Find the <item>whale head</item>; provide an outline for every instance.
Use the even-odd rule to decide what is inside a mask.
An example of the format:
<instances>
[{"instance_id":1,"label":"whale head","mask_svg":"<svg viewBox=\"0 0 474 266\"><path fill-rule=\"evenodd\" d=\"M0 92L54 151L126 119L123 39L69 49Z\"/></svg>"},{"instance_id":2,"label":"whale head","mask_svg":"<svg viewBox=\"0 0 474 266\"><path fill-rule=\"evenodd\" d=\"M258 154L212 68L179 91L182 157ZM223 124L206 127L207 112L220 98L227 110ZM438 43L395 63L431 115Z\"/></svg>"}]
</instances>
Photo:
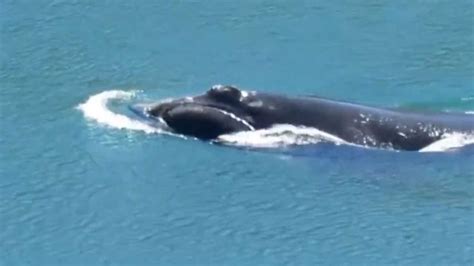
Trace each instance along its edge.
<instances>
[{"instance_id":1,"label":"whale head","mask_svg":"<svg viewBox=\"0 0 474 266\"><path fill-rule=\"evenodd\" d=\"M199 139L207 140L214 139L221 135L226 134L243 131L250 131L271 125L272 121L266 121L264 113L267 111L262 100L256 93L250 93L231 86L215 85L204 94L193 97L187 97L159 103L153 106L147 111L150 116L163 119L170 128L176 133L195 137Z\"/></svg>"}]
</instances>

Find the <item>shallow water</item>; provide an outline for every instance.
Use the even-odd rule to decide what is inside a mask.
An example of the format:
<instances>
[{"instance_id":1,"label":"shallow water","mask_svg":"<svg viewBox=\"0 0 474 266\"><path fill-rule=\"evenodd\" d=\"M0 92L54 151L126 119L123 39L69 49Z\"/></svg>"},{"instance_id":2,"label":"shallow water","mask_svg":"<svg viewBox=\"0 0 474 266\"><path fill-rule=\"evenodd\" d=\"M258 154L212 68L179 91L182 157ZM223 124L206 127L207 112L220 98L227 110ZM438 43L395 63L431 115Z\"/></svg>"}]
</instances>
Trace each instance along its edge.
<instances>
[{"instance_id":1,"label":"shallow water","mask_svg":"<svg viewBox=\"0 0 474 266\"><path fill-rule=\"evenodd\" d=\"M118 89L125 96L132 90L141 98L158 99L196 94L217 83L294 95L309 94L382 106L468 112L474 111L474 7L472 1L407 1L388 3L377 1L303 1L298 3L285 1L182 1L171 3L160 1L23 1L4 0L0 5L0 228L0 264L11 265L256 265L373 264L437 265L474 264L474 252L474 150L472 146L443 152L431 153L394 152L323 143L290 149L264 151L225 147L148 131L135 121L116 117L131 100L119 96L104 109L87 109L107 120L101 122L86 116L77 107L99 93Z\"/></svg>"}]
</instances>

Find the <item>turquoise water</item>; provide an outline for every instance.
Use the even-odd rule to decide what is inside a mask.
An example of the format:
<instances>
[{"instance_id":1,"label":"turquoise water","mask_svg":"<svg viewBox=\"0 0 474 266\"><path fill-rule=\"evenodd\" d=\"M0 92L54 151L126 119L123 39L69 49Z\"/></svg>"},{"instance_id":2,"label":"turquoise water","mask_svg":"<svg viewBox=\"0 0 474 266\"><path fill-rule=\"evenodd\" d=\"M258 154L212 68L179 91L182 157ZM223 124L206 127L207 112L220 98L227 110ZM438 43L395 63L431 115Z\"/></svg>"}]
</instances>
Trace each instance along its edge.
<instances>
[{"instance_id":1,"label":"turquoise water","mask_svg":"<svg viewBox=\"0 0 474 266\"><path fill-rule=\"evenodd\" d=\"M3 0L0 4L0 157L0 265L336 265L340 264L469 265L474 263L474 149L470 146L444 152L426 153L393 152L322 143L293 150L258 151L211 145L207 143L150 132L120 114L128 103L140 99L157 99L197 94L217 83L293 95L309 94L382 106L468 112L474 112L474 4L470 1L419 0L415 1L258 1L23 1ZM99 100L89 106L89 116L76 107L92 99ZM101 98L102 93L116 96Z\"/></svg>"}]
</instances>

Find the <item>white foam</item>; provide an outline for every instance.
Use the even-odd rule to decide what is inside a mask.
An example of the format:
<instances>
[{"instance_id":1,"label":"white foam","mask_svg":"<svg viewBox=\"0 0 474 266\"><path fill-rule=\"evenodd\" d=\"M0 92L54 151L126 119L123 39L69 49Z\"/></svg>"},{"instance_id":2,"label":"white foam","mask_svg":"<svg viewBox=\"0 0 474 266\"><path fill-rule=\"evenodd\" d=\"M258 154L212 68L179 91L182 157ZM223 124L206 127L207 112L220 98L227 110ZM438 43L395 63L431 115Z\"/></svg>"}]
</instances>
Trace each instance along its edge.
<instances>
[{"instance_id":1,"label":"white foam","mask_svg":"<svg viewBox=\"0 0 474 266\"><path fill-rule=\"evenodd\" d=\"M217 141L226 144L238 146L243 146L261 148L269 148L282 147L292 145L296 145L315 144L323 141L330 142L337 144L347 144L345 141L332 135L314 128L302 127L284 124L282 125L276 125L268 129L264 129L252 131L246 131L223 135L218 137Z\"/></svg>"},{"instance_id":2,"label":"white foam","mask_svg":"<svg viewBox=\"0 0 474 266\"><path fill-rule=\"evenodd\" d=\"M450 133L452 134L447 134L441 139L440 140L433 143L420 150L420 152L443 152L451 150L460 148L465 146L474 144L474 134Z\"/></svg>"},{"instance_id":3,"label":"white foam","mask_svg":"<svg viewBox=\"0 0 474 266\"><path fill-rule=\"evenodd\" d=\"M470 97L465 97L460 100L465 101L470 101L468 102L473 101L474 101L474 96ZM467 111L464 113L469 114L474 114L474 111L469 110L471 111Z\"/></svg>"},{"instance_id":4,"label":"white foam","mask_svg":"<svg viewBox=\"0 0 474 266\"><path fill-rule=\"evenodd\" d=\"M137 120L132 119L124 115L115 113L110 110L107 105L112 101L120 101L129 100L136 96L136 92L132 91L109 90L89 97L87 101L77 106L78 109L81 110L86 118L93 120L99 123L113 128L133 130L148 133L163 133L161 129L153 127Z\"/></svg>"}]
</instances>

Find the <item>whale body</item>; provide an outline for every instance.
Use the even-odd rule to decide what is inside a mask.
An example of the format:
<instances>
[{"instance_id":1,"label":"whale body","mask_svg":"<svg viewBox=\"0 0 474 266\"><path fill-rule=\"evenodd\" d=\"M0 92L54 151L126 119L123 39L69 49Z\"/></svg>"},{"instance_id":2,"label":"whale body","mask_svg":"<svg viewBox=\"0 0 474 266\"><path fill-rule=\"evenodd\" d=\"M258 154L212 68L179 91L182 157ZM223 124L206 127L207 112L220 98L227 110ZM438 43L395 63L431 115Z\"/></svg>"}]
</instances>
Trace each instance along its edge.
<instances>
[{"instance_id":1,"label":"whale body","mask_svg":"<svg viewBox=\"0 0 474 266\"><path fill-rule=\"evenodd\" d=\"M212 140L223 134L245 131L250 131L268 128L277 124L288 124L296 126L312 127L333 135L350 143L372 147L389 148L399 150L419 150L442 138L449 133L474 133L474 115L459 113L418 112L380 108L310 96L302 97L291 97L283 95L267 93L249 92L231 86L215 85L204 94L193 97L187 97L154 104L146 110L146 115L155 118L163 120L174 132L204 140Z\"/></svg>"}]
</instances>

